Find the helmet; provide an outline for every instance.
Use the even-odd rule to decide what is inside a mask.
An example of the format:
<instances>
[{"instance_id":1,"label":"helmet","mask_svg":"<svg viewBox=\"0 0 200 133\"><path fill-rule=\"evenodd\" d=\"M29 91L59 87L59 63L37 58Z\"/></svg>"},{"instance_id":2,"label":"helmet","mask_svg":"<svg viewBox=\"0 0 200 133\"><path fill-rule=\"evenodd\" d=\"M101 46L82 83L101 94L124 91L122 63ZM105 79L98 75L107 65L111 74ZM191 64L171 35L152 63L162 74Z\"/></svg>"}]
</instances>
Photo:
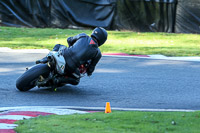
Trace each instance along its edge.
<instances>
[{"instance_id":1,"label":"helmet","mask_svg":"<svg viewBox=\"0 0 200 133\"><path fill-rule=\"evenodd\" d=\"M91 35L91 37L94 37L98 42L98 46L100 46L104 44L107 39L107 32L104 28L100 27L98 27L94 29Z\"/></svg>"}]
</instances>

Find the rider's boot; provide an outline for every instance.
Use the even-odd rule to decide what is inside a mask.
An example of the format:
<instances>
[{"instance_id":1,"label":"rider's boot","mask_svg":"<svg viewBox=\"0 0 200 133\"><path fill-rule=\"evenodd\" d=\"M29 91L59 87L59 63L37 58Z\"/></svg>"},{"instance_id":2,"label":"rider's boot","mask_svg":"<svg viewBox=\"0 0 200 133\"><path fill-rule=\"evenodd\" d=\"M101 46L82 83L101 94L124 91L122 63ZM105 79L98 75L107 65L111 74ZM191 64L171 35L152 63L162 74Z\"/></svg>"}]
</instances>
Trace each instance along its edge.
<instances>
[{"instance_id":1,"label":"rider's boot","mask_svg":"<svg viewBox=\"0 0 200 133\"><path fill-rule=\"evenodd\" d=\"M48 62L47 57L42 58L44 59L38 60L37 59L36 64L43 63L47 63Z\"/></svg>"},{"instance_id":2,"label":"rider's boot","mask_svg":"<svg viewBox=\"0 0 200 133\"><path fill-rule=\"evenodd\" d=\"M60 78L56 78L54 81L54 84L58 85L61 84L67 84L78 85L80 81L79 77L77 80L77 78L65 77L58 77Z\"/></svg>"}]
</instances>

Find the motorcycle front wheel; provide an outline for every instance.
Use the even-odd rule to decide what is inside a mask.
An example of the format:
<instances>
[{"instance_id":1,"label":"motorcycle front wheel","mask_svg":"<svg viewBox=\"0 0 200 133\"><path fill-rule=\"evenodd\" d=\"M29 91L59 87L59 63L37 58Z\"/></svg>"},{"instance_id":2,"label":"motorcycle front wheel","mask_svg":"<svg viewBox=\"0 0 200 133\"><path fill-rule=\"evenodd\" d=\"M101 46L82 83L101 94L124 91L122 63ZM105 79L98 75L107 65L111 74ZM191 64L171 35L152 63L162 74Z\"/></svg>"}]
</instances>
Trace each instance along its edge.
<instances>
[{"instance_id":1,"label":"motorcycle front wheel","mask_svg":"<svg viewBox=\"0 0 200 133\"><path fill-rule=\"evenodd\" d=\"M38 64L34 66L29 69L18 78L16 82L16 86L18 90L23 91L27 91L31 89L36 86L36 81L39 79L40 75L44 77L48 77L49 73L50 73L50 69L47 64Z\"/></svg>"}]
</instances>

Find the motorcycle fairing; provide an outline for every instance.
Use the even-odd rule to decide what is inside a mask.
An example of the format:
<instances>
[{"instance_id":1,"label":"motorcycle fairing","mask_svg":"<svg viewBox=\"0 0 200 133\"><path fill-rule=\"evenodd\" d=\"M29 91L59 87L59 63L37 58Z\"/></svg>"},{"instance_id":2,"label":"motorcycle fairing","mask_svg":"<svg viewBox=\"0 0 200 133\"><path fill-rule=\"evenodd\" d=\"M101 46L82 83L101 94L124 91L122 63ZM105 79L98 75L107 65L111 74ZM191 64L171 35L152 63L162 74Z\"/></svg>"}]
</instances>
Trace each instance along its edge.
<instances>
[{"instance_id":1,"label":"motorcycle fairing","mask_svg":"<svg viewBox=\"0 0 200 133\"><path fill-rule=\"evenodd\" d=\"M49 56L53 56L56 62L56 69L59 74L64 75L64 72L66 63L64 58L61 52L59 51L60 52L54 51L50 51L48 55Z\"/></svg>"}]
</instances>

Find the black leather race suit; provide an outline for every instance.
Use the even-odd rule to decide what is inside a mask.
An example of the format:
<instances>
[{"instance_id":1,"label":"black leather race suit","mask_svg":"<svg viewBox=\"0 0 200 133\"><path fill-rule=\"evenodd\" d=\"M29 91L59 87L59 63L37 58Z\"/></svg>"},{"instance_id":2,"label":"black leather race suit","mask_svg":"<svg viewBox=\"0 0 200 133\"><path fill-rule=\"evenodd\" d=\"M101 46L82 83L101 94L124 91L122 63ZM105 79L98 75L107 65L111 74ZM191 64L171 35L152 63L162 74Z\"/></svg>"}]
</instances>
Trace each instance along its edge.
<instances>
[{"instance_id":1,"label":"black leather race suit","mask_svg":"<svg viewBox=\"0 0 200 133\"><path fill-rule=\"evenodd\" d=\"M99 48L98 49L98 44L96 40L90 37L84 33L82 33L73 37L69 37L67 40L67 41L69 45L68 49L67 47L63 49L63 55L65 59L66 63L65 70L66 74L68 72L72 73L82 64L89 60L91 60L91 63L87 71L88 75L90 75L92 74L94 70L96 65L102 56L102 55ZM54 48L53 50L56 51L63 45L57 44Z\"/></svg>"}]
</instances>

